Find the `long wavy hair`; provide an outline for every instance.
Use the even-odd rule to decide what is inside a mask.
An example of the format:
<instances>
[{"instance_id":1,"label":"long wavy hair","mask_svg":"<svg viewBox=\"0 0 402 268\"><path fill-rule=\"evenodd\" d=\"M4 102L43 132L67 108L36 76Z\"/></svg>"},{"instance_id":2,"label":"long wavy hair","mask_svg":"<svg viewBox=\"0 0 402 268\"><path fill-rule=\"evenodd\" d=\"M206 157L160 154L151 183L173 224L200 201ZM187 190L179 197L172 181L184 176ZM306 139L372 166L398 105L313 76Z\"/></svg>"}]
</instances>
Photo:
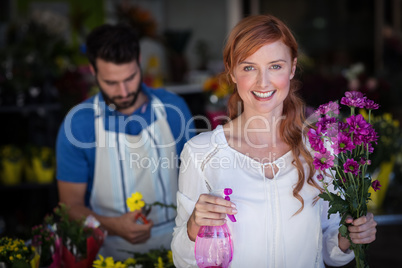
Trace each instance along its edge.
<instances>
[{"instance_id":1,"label":"long wavy hair","mask_svg":"<svg viewBox=\"0 0 402 268\"><path fill-rule=\"evenodd\" d=\"M224 48L223 55L225 70L222 77L230 85L234 87L234 91L229 100L228 105L228 116L232 120L239 116L244 110L244 104L237 91L236 85L232 80L230 76L237 64L253 54L263 46L281 40L290 50L292 60L298 57L298 45L295 38L288 27L279 19L271 15L257 15L247 17L240 21L233 29L228 37ZM305 146L303 140L306 134L304 126L305 119L304 114L304 102L296 93L300 86L300 82L293 78L290 82L290 88L289 93L284 101L283 112L285 119L280 122L280 131L282 138L286 144L290 146L294 158L293 165L297 168L298 174L298 181L294 187L293 192L293 196L301 202L301 208L294 214L297 214L303 210L304 206L304 201L302 197L299 193L306 182L321 191L321 187L312 179L314 172L313 158ZM308 173L306 174L299 156L304 158L308 165Z\"/></svg>"}]
</instances>

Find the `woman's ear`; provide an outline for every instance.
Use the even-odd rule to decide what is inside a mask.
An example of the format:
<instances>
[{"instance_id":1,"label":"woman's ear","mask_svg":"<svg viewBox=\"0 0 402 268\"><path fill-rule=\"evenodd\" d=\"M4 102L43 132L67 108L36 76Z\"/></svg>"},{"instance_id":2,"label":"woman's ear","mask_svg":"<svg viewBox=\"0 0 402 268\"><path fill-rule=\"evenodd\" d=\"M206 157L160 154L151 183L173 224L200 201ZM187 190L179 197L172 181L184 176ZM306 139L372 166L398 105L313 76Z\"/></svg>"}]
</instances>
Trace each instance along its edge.
<instances>
[{"instance_id":1,"label":"woman's ear","mask_svg":"<svg viewBox=\"0 0 402 268\"><path fill-rule=\"evenodd\" d=\"M232 78L233 83L237 83L234 75L232 74L230 74L231 80Z\"/></svg>"},{"instance_id":2,"label":"woman's ear","mask_svg":"<svg viewBox=\"0 0 402 268\"><path fill-rule=\"evenodd\" d=\"M290 80L293 79L293 78L295 74L297 63L297 58L294 58L292 65L292 68L290 76Z\"/></svg>"}]
</instances>

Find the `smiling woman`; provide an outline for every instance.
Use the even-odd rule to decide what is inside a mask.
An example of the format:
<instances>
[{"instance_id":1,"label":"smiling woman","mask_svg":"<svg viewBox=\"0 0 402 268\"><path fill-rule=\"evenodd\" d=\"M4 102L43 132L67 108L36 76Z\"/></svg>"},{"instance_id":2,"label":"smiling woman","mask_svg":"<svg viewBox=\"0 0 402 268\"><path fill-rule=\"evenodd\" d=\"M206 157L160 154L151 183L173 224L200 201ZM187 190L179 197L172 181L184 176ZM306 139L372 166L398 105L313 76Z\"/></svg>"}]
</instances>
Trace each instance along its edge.
<instances>
[{"instance_id":1,"label":"smiling woman","mask_svg":"<svg viewBox=\"0 0 402 268\"><path fill-rule=\"evenodd\" d=\"M289 48L281 41L277 41L263 46L253 54L237 65L231 75L232 80L237 86L238 93L245 104L245 108L244 112L246 116L252 116L258 114L272 113L278 117L282 114L283 106L283 102L289 93L290 81L293 77L296 69L297 58L292 59Z\"/></svg>"},{"instance_id":2,"label":"smiling woman","mask_svg":"<svg viewBox=\"0 0 402 268\"><path fill-rule=\"evenodd\" d=\"M197 263L194 254L198 238L202 237L201 226L220 226L226 224L230 230L233 242L233 256L230 267L325 267L325 265L340 266L353 260L353 254L348 250L350 243L346 238L339 236L339 215L327 219L328 203L318 198L323 185L317 178L310 147L306 140L306 131L310 128L304 124L303 101L295 94L299 84L294 79L296 69L298 45L287 26L276 17L269 15L258 15L244 18L231 30L223 54L227 84L235 86L228 105L230 121L212 131L200 134L186 143L181 157L183 164L180 171L176 227L173 235L172 248L175 265L179 267L206 267ZM351 239L364 237L368 243L375 239L375 224L372 213L354 220L347 218L348 222L353 223L353 228L349 230ZM234 189L230 200L214 196L214 191L226 188ZM236 216L236 222L228 221L227 217ZM223 263L215 263L220 267L228 267ZM228 255L217 258L225 260Z\"/></svg>"}]
</instances>

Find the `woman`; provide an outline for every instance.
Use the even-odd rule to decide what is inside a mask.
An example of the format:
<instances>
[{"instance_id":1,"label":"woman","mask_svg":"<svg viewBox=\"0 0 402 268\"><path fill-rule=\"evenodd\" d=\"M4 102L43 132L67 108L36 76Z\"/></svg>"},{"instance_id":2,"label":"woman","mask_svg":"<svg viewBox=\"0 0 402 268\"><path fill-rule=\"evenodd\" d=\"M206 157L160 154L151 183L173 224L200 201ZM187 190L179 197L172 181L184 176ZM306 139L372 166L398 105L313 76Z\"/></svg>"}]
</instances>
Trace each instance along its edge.
<instances>
[{"instance_id":1,"label":"woman","mask_svg":"<svg viewBox=\"0 0 402 268\"><path fill-rule=\"evenodd\" d=\"M200 134L187 143L182 153L182 165L179 179L178 212L172 247L175 265L179 267L197 267L194 255L194 242L200 226L207 225L212 226L227 223L231 231L234 248L234 253L231 267L324 267L324 263L333 266L345 265L354 258L349 241L338 233L340 219L337 215L327 219L328 204L317 197L322 189L316 177L312 158L303 127L303 102L296 96L297 83L293 79L296 70L298 46L291 32L283 22L270 15L259 15L245 18L234 28L228 38L223 55L227 80L236 87L228 105L230 121L210 132ZM369 243L375 240L376 225L372 213L355 220L348 218L350 235L354 243ZM208 194L232 187L233 193L228 200ZM237 222L226 221L226 214L235 215Z\"/></svg>"}]
</instances>

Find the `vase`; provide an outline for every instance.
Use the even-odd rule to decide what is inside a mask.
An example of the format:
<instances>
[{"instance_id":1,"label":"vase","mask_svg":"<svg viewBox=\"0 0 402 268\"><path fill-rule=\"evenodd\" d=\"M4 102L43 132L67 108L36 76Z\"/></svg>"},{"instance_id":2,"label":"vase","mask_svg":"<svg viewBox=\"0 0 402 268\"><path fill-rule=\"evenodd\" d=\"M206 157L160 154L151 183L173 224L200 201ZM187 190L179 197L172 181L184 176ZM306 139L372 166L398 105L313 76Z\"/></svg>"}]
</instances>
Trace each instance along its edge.
<instances>
[{"instance_id":1,"label":"vase","mask_svg":"<svg viewBox=\"0 0 402 268\"><path fill-rule=\"evenodd\" d=\"M395 161L395 156L392 156L390 160L389 161L385 161L380 164L380 167L375 170L372 177L372 181L377 180L380 182L381 186L380 190L376 191L371 187L370 186L369 193L371 194L370 198L371 198L368 203L368 209L372 211L375 211L381 209L386 195L391 176L394 167Z\"/></svg>"},{"instance_id":2,"label":"vase","mask_svg":"<svg viewBox=\"0 0 402 268\"><path fill-rule=\"evenodd\" d=\"M1 182L5 185L17 185L21 183L22 173L23 161L22 159L16 160L11 160L4 159L1 163L1 169L0 176Z\"/></svg>"},{"instance_id":3,"label":"vase","mask_svg":"<svg viewBox=\"0 0 402 268\"><path fill-rule=\"evenodd\" d=\"M216 267L227 268L232 260L233 254L233 245L230 232L228 227L226 223L220 226L202 226L199 231L196 238L195 247L195 256L197 264L200 268L211 268Z\"/></svg>"}]
</instances>

